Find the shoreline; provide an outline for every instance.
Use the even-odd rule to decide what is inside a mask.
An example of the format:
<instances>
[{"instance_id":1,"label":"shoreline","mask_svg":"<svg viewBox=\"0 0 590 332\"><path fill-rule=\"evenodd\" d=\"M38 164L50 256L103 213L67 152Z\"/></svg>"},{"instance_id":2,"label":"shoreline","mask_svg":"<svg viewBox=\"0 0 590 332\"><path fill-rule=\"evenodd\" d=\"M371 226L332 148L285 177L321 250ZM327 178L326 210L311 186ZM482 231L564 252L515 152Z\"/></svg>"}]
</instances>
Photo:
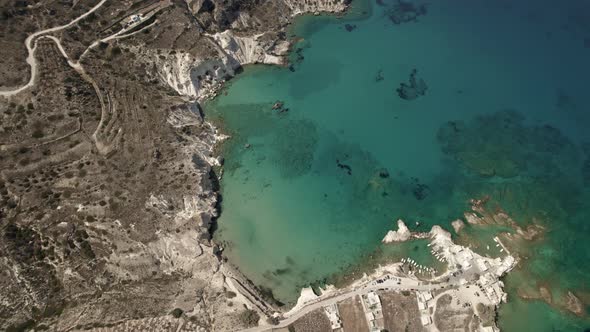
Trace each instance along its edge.
<instances>
[{"instance_id":1,"label":"shoreline","mask_svg":"<svg viewBox=\"0 0 590 332\"><path fill-rule=\"evenodd\" d=\"M256 286L235 264L229 262L228 257L223 255L223 249L220 250L219 255L222 270L228 271L224 275L231 283L236 282L238 286L232 284L232 288L244 289L242 295L247 301L249 306L264 314L275 308L275 314L282 312L287 314L296 308L302 297L308 296L312 286L301 289L302 294L293 306L278 307L265 299ZM220 95L227 91L239 76L246 70L255 67L260 67L261 69L277 67L287 68L289 63L248 63L240 66L235 75L228 80L214 86L215 90L210 90L199 102L203 110L211 106ZM380 273L394 269L405 263L394 259L388 259L389 262L384 265L370 266L366 270L360 269L363 274L360 278L354 277L341 288L328 285L331 293L347 289L361 283L366 282L366 278L374 277ZM205 120L225 137L215 143L213 151L215 160L223 160L225 154L224 147L229 143L225 140L232 139L232 133L224 127L223 120L210 122L205 115ZM368 11L362 11L359 17L351 18L351 22L362 20L371 15L373 10L373 5L370 1L366 1ZM411 232L411 240L430 238L430 232ZM221 185L224 170L223 165L216 165L214 173ZM291 38L289 42L289 50L283 57L287 60L294 50L293 46L298 42L298 38ZM324 18L332 18L337 15L339 20L343 18L350 12L348 7L345 13L327 13ZM318 14L306 13L299 13L294 17L312 19L317 18ZM212 246L223 248L223 245L214 241L215 230L210 233ZM357 263L353 263L343 271L335 274L342 275L347 274L346 269L361 266ZM298 27L293 21L286 31L292 32ZM214 221L215 225L222 212L220 207ZM221 188L215 193L222 198ZM333 275L327 277L332 280ZM267 317L273 317L267 313Z\"/></svg>"},{"instance_id":2,"label":"shoreline","mask_svg":"<svg viewBox=\"0 0 590 332\"><path fill-rule=\"evenodd\" d=\"M504 285L501 278L514 268L518 261L512 256L507 254L504 258L490 259L475 253L468 248L457 245L451 239L451 234L435 224L429 233L430 243L436 250L440 250L449 263L449 267L442 275L429 279L421 279L410 273L405 272L404 266L408 261L397 262L380 266L368 275L366 273L348 286L337 288L331 285L325 287L320 295L315 294L311 287L303 288L296 305L287 312L276 313L272 316L278 324L272 325L261 325L244 331L261 331L288 326L312 311L324 307L336 304L347 299L376 291L415 292L420 300L420 294L435 294L430 296L434 303L430 303L429 307L434 305L435 311L440 297L449 292L459 292L459 297L480 304L486 308L493 308L497 310L500 304L507 301L507 294L503 291ZM434 313L427 313L423 311L420 316L432 322L436 318ZM473 289L469 290L470 285L478 286L486 296L480 297ZM416 233L416 238L423 238L424 233ZM410 266L417 266L415 262L410 261ZM477 316L484 315L478 309ZM493 327L497 328L494 322Z\"/></svg>"},{"instance_id":3,"label":"shoreline","mask_svg":"<svg viewBox=\"0 0 590 332\"><path fill-rule=\"evenodd\" d=\"M228 89L238 76L243 72L244 68L253 66L288 67L288 58L292 52L292 46L296 44L296 39L290 39L288 51L280 56L286 63L250 63L240 64L234 69L235 74L228 79L221 81L213 80L210 86L200 86L202 94L198 95L194 100L201 110L204 122L217 134L213 143L212 153L207 160L210 164L213 175L219 186L213 193L216 197L215 214L211 219L212 223L209 229L209 245L212 249L212 253L219 260L219 269L224 277L224 284L237 293L241 302L248 308L262 314L259 322L259 326L265 326L266 321L263 317L268 319L281 310L276 304L269 302L258 288L246 275L241 272L235 264L230 263L227 257L223 256L223 245L214 241L214 235L217 228L217 221L222 212L221 201L222 203L221 183L223 176L223 161L224 157L223 148L226 140L231 139L231 134L224 128L223 123L210 122L204 111L206 105L212 103L224 90ZM341 11L307 12L296 13L292 18L293 20L305 16L315 17L322 15L341 18L347 15L351 7L349 3ZM287 31L292 31L294 24L292 20ZM191 80L191 84L196 88L199 84ZM209 37L214 40L213 36Z\"/></svg>"},{"instance_id":4,"label":"shoreline","mask_svg":"<svg viewBox=\"0 0 590 332\"><path fill-rule=\"evenodd\" d=\"M228 89L237 77L237 75L231 79L225 82L219 89L211 99L208 99L211 101L218 97L226 89ZM273 64L255 63L253 64L246 64L243 66L244 68L248 67L259 66L262 68L271 66L273 67L278 66L285 67L285 64ZM221 153L215 156L218 158L224 156L223 150L223 146L228 142L219 142L219 144L216 143L215 151ZM256 288L247 277L240 272L238 267L232 264L231 268L236 271L234 273L240 274L248 283L250 283L256 293ZM230 133L226 130L224 130L223 125L215 124L220 131L229 135ZM219 172L215 172L218 176L219 181L221 181L223 174L223 169L224 168L220 167ZM288 57L291 53L293 49L290 49L286 56ZM228 263L223 263L224 267ZM379 265L377 269L382 268ZM215 233L211 233L212 237ZM503 248L507 251L509 249ZM221 192L217 193L221 195ZM396 262L391 264L397 264ZM215 242L211 242L215 244Z\"/></svg>"}]
</instances>

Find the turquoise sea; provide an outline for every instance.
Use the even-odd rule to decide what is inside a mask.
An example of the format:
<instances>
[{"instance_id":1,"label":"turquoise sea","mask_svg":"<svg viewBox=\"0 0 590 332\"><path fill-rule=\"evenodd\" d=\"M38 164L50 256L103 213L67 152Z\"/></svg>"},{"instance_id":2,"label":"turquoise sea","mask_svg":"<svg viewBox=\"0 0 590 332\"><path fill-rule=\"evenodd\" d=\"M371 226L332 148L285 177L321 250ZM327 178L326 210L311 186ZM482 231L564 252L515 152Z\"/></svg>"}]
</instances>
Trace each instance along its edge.
<instances>
[{"instance_id":1,"label":"turquoise sea","mask_svg":"<svg viewBox=\"0 0 590 332\"><path fill-rule=\"evenodd\" d=\"M346 17L317 16L299 17L288 35L296 41L291 57L291 67L249 66L231 82L222 95L205 105L206 116L232 137L220 147L225 158L222 182L222 211L214 239L225 246L224 255L250 279L285 304L294 303L302 286L332 281L384 259L411 256L427 265L433 262L424 243L396 247L382 246L379 242L400 217L413 229L427 231L436 223L450 230L450 223L469 209L469 199L487 196L523 226L533 223L546 227L543 239L526 245L526 259L505 279L510 302L501 308L498 325L506 331L583 331L590 328L590 139L590 2L582 0L556 1L461 0L432 2L384 0L357 0ZM524 289L535 291L542 285L554 294L551 306L539 300L522 300L518 294ZM569 290L585 303L581 317L562 309ZM480 231L474 228L466 231L487 241L495 234L494 228ZM283 111L271 109L276 101L284 102ZM396 90L405 82L401 96Z\"/></svg>"}]
</instances>

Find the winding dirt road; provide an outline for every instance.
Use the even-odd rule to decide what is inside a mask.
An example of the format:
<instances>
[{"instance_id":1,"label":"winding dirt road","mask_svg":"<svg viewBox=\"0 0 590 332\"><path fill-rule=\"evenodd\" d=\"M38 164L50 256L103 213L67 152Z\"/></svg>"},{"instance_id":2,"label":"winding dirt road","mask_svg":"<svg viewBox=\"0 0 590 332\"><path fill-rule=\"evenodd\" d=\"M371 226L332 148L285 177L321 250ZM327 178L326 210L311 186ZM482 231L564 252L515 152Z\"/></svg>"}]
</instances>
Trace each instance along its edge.
<instances>
[{"instance_id":1,"label":"winding dirt road","mask_svg":"<svg viewBox=\"0 0 590 332\"><path fill-rule=\"evenodd\" d=\"M4 90L0 91L0 96L9 97L17 94L33 86L37 75L37 62L34 54L37 47L37 42L39 38L46 34L62 30L72 26L98 9L109 0L102 0L87 12L81 15L69 23L68 24L39 31L34 33L26 38L25 43L28 53L26 61L31 68L31 73L29 82L23 86L10 90ZM58 39L52 36L46 36L56 42L60 50L71 66L76 69L77 64L71 61L63 49Z\"/></svg>"}]
</instances>

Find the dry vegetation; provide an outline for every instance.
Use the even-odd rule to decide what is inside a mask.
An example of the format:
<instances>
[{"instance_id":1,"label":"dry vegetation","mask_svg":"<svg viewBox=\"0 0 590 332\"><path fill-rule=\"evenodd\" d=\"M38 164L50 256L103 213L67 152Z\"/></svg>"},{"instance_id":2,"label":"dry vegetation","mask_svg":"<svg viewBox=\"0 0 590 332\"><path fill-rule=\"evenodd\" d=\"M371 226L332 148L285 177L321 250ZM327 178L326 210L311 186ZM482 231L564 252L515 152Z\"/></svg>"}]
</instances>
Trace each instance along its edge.
<instances>
[{"instance_id":1,"label":"dry vegetation","mask_svg":"<svg viewBox=\"0 0 590 332\"><path fill-rule=\"evenodd\" d=\"M215 246L210 240L210 229L216 216L218 182L209 163L215 139L214 129L205 123L198 105L179 93L163 77L161 63L173 63L177 54L186 55L190 60L220 60L220 47L203 34L222 30L237 20L237 10L247 12L251 20L240 20L235 29L243 33L256 33L264 29L283 27L290 21L290 13L284 4L273 1L215 1L122 0L109 1L90 15L68 28L34 40L38 74L33 86L14 96L0 98L0 272L0 330L19 331L33 327L58 331L96 328L102 331L164 330L227 330L254 325L258 314L229 299ZM100 0L0 0L0 91L24 85L31 77L24 40L34 32L66 24L98 4ZM130 16L138 13L150 14L150 18L125 33L132 35L90 45L121 30ZM71 61L70 65L58 48L59 42ZM272 33L277 39L285 34Z\"/></svg>"},{"instance_id":2,"label":"dry vegetation","mask_svg":"<svg viewBox=\"0 0 590 332\"><path fill-rule=\"evenodd\" d=\"M385 325L385 329L391 332L415 332L424 331L420 320L420 315L415 293L408 292L400 293L388 291L379 293L382 303Z\"/></svg>"},{"instance_id":3,"label":"dry vegetation","mask_svg":"<svg viewBox=\"0 0 590 332\"><path fill-rule=\"evenodd\" d=\"M441 332L452 331L464 331L466 332L478 330L479 320L475 315L472 307L464 305L461 301L454 298L450 294L445 294L438 298L436 305L436 311L434 315L434 322L436 326Z\"/></svg>"},{"instance_id":4,"label":"dry vegetation","mask_svg":"<svg viewBox=\"0 0 590 332\"><path fill-rule=\"evenodd\" d=\"M359 295L354 297L338 303L338 308L339 310L343 328L345 332L364 331L368 331L369 329L364 313Z\"/></svg>"},{"instance_id":5,"label":"dry vegetation","mask_svg":"<svg viewBox=\"0 0 590 332\"><path fill-rule=\"evenodd\" d=\"M330 332L332 331L330 322L323 309L317 309L299 319L288 328L288 332Z\"/></svg>"}]
</instances>

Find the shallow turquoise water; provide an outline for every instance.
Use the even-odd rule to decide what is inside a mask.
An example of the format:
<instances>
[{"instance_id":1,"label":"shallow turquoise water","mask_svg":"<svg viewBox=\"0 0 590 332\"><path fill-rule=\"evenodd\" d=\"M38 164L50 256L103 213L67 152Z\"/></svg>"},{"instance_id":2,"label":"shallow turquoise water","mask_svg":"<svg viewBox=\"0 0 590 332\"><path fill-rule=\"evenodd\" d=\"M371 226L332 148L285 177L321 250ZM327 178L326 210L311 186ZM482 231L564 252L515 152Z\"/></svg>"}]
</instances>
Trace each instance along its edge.
<instances>
[{"instance_id":1,"label":"shallow turquoise water","mask_svg":"<svg viewBox=\"0 0 590 332\"><path fill-rule=\"evenodd\" d=\"M454 1L429 3L427 13L414 22L395 25L386 14L394 1L383 1L387 6L372 5L368 10L361 1L347 19L307 17L299 19L291 34L304 38L295 46L301 50L293 54L294 69L252 65L231 83L225 94L206 106L207 117L221 124L232 137L224 146L225 165L222 183L223 209L215 239L226 244L225 255L255 283L271 289L275 297L284 302L294 302L300 288L366 260L399 217L414 229L427 230L436 223L447 227L467 209L469 198L488 195L520 223L541 222L548 230L546 241L524 265L533 282L548 282L556 290L571 289L589 295L590 250L584 238L590 234L588 223L590 168L583 168L589 158L583 144L590 141L587 90L590 51L583 43L590 34L590 9L586 1L518 3L506 1ZM588 323L540 303L515 300L501 310L500 325L508 331L582 330ZM413 68L429 87L424 96L410 101L401 99L395 91L403 81L407 83ZM274 102L281 99L290 111L281 113L271 109ZM526 330L520 317L528 317L540 323ZM508 289L517 289L519 281L508 279ZM343 24L357 26L349 33Z\"/></svg>"}]
</instances>

